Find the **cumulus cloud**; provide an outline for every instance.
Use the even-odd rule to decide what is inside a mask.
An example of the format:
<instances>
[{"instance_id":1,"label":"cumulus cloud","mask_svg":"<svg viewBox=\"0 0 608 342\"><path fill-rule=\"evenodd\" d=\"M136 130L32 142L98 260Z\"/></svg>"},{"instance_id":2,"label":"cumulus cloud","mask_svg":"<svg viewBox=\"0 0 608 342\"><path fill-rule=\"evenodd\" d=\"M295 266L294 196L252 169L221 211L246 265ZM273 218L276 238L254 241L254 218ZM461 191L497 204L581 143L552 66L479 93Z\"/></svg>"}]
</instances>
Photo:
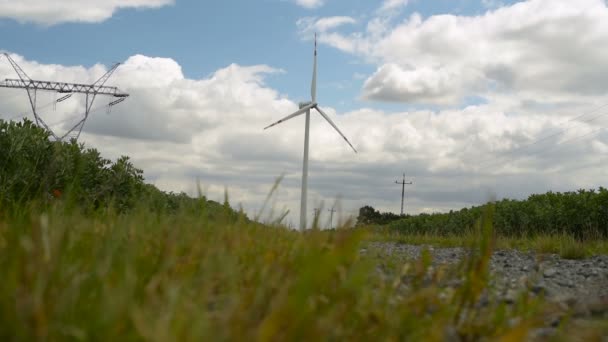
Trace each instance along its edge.
<instances>
[{"instance_id":1,"label":"cumulus cloud","mask_svg":"<svg viewBox=\"0 0 608 342\"><path fill-rule=\"evenodd\" d=\"M485 202L488 193L519 199L535 192L568 190L596 186L606 179L605 156L608 144L606 108L571 121L566 121L608 101L603 85L607 75L606 52L599 47L606 44L606 5L600 1L584 0L577 8L569 2L532 0L493 10L479 16L448 15L424 17L415 14L402 18L377 11L366 25L357 26L354 17L308 18L298 26L300 30L319 30L321 42L356 56L377 67L371 75L353 74L356 79L365 79L362 96L370 100L439 105L432 110L396 110L392 112L363 108L340 114L331 108L324 108L360 152L356 156L330 126L316 114L312 116L309 207L318 207L323 200L328 207L339 195L344 212L354 214L359 207L369 204L384 210L399 211L401 189L393 183L404 171L415 183L406 193L406 212L422 212L455 209ZM130 93L130 97L107 113L108 98L99 97L80 140L114 158L126 153L145 171L146 180L166 190L195 193L198 179L209 198L220 200L227 185L232 203L241 203L250 214L257 212L276 176L286 175L276 198L277 209L291 209L288 221L298 222L303 132L303 120L299 117L264 132L261 128L295 110L297 104L266 84L266 77L283 77L282 71L266 65L227 65L200 79L187 78L177 60L137 55L128 58L108 83ZM92 83L108 69L101 64L88 67L41 64L13 54L14 58L32 78L85 83ZM63 132L76 122L83 109L83 98L76 95L54 107L55 94L37 94L41 116L55 129ZM0 118L31 117L25 92L0 88ZM0 57L0 76L16 77L8 63ZM472 95L481 98L470 105L461 103ZM346 28L363 28L360 32L343 33Z\"/></svg>"},{"instance_id":2,"label":"cumulus cloud","mask_svg":"<svg viewBox=\"0 0 608 342\"><path fill-rule=\"evenodd\" d=\"M334 130L318 115L312 115L311 131L309 208L318 207L324 201L327 207L340 195L343 213L356 214L357 209L368 204L381 209L399 212L400 190L393 182L403 171L415 182L407 192L406 207L408 213L455 209L483 202L490 190L498 195L520 198L530 193L595 186L607 173L598 164L606 161L597 155L608 147L608 136L600 127L608 122L604 116L592 121L579 120L568 123L566 132L534 145L525 147L537 139L564 127L561 119L549 113L530 115L510 112L511 102L502 103L500 99L486 104L468 106L463 109L424 110L388 112L364 108L340 114L330 107L324 109L360 152L355 155ZM261 129L296 109L296 103L268 86L264 81L270 75L281 77L281 71L265 65L246 66L230 64L201 79L191 79L184 75L178 62L171 59L136 55L127 59L108 82L132 95L108 114L105 109L110 99L99 97L94 107L98 107L87 122L81 140L112 159L124 154L131 156L137 166L145 169L146 180L166 190L188 192L195 196L197 179L209 198L220 200L226 185L233 205L241 204L250 215L258 211L276 176L286 174L276 198L277 210L290 209L289 221L298 222L303 132L303 118L299 117L265 131ZM105 66L95 65L91 67L46 65L13 54L15 59L32 78L78 82L93 82L107 70ZM66 130L83 110L83 98L76 95L54 108L46 105L55 99L54 94L46 95L39 93L40 114L57 130ZM0 94L0 117L7 118L29 111L26 94L21 90L1 89ZM0 60L0 75L10 77L15 73L6 61ZM573 105L577 111L588 106ZM583 134L598 131L582 139Z\"/></svg>"},{"instance_id":3,"label":"cumulus cloud","mask_svg":"<svg viewBox=\"0 0 608 342\"><path fill-rule=\"evenodd\" d=\"M481 0L481 4L486 8L494 9L495 8L503 7L504 5L505 4L501 1L497 0Z\"/></svg>"},{"instance_id":4,"label":"cumulus cloud","mask_svg":"<svg viewBox=\"0 0 608 342\"><path fill-rule=\"evenodd\" d=\"M310 9L317 8L323 6L325 1L323 0L295 0L296 4L302 7Z\"/></svg>"},{"instance_id":5,"label":"cumulus cloud","mask_svg":"<svg viewBox=\"0 0 608 342\"><path fill-rule=\"evenodd\" d=\"M306 17L298 19L296 23L300 36L306 40L312 39L314 33L319 34L318 41L338 48L345 51L354 52L357 47L354 40L335 32L331 32L331 31L347 25L352 25L357 23L357 20L348 16L335 16L322 18L312 17Z\"/></svg>"},{"instance_id":6,"label":"cumulus cloud","mask_svg":"<svg viewBox=\"0 0 608 342\"><path fill-rule=\"evenodd\" d=\"M400 9L408 4L409 0L385 0L380 7L378 11L382 13L385 13L395 11Z\"/></svg>"},{"instance_id":7,"label":"cumulus cloud","mask_svg":"<svg viewBox=\"0 0 608 342\"><path fill-rule=\"evenodd\" d=\"M369 77L363 89L363 97L372 100L442 105L459 105L466 96L474 95L488 97L499 93L526 98L550 98L571 97L574 93L583 98L596 96L605 92L604 80L608 77L608 52L601 48L608 43L608 8L604 0L582 0L576 3L568 0L529 0L491 10L482 15L474 16L444 14L424 18L416 13L400 21L380 15L370 19L364 31L345 34L333 29L322 33L320 41L343 51L362 57L369 63L377 65L377 71ZM385 2L381 8L394 2Z\"/></svg>"},{"instance_id":8,"label":"cumulus cloud","mask_svg":"<svg viewBox=\"0 0 608 342\"><path fill-rule=\"evenodd\" d=\"M323 33L347 24L353 24L357 22L354 18L346 16L334 16L332 17L325 17L321 18L311 17L307 17L299 19L296 23L300 32L304 34L309 34L313 32Z\"/></svg>"},{"instance_id":9,"label":"cumulus cloud","mask_svg":"<svg viewBox=\"0 0 608 342\"><path fill-rule=\"evenodd\" d=\"M92 0L81 0L77 1L69 0L21 0L17 1L3 0L0 3L0 18L6 18L15 20L22 23L29 22L45 25L54 25L67 22L97 23L102 22L110 18L116 10L127 8L157 8L172 4L175 0L106 0L102 1Z\"/></svg>"},{"instance_id":10,"label":"cumulus cloud","mask_svg":"<svg viewBox=\"0 0 608 342\"><path fill-rule=\"evenodd\" d=\"M432 102L442 104L450 104L458 101L464 94L464 90L467 84L467 80L471 75L463 73L459 70L454 68L444 68L441 70L435 70L430 68L406 70L398 64L389 63L383 65L370 77L365 82L363 88L364 98L369 99L392 102ZM454 79L460 81L455 83Z\"/></svg>"}]
</instances>

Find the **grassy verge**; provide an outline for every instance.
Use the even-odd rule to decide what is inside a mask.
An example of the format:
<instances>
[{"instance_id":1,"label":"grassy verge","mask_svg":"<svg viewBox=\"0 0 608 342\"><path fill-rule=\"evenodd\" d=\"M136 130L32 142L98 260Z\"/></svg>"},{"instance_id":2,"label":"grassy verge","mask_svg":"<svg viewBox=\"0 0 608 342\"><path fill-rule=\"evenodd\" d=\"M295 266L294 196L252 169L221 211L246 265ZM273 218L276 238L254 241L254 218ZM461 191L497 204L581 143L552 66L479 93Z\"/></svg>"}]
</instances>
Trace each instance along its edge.
<instances>
[{"instance_id":1,"label":"grassy verge","mask_svg":"<svg viewBox=\"0 0 608 342\"><path fill-rule=\"evenodd\" d=\"M311 231L303 233L268 227L242 220L209 219L208 215L190 211L173 215L153 215L144 210L120 215L108 213L94 217L65 212L60 206L42 213L34 212L19 219L0 218L0 340L118 340L122 341L253 340L423 340L427 341L496 339L521 340L533 329L543 325L548 310L539 298L531 298L524 292L514 306L492 301L486 305L478 305L488 283L488 262L492 249L490 220L485 219L476 238L479 253L453 270L429 268L430 255L415 262L397 264L381 276L376 272L379 262L389 264L392 260L378 260L360 255L359 251L367 236L365 231L340 229L332 232ZM464 279L463 285L455 289L443 285L451 274ZM594 329L577 331L578 336L600 333Z\"/></svg>"},{"instance_id":2,"label":"grassy verge","mask_svg":"<svg viewBox=\"0 0 608 342\"><path fill-rule=\"evenodd\" d=\"M516 249L522 251L531 251L543 254L557 254L564 258L571 259L580 259L602 254L608 254L608 240L602 239L590 240L582 242L568 235L540 235L535 237L519 238L497 236L495 240L495 247L498 249ZM367 228L364 230L369 231L369 237L371 241L383 241L417 245L430 245L440 247L461 247L470 245L470 241L474 240L477 237L472 233L468 233L461 235L451 235L441 236L429 234L415 234L407 235L388 231L384 229Z\"/></svg>"}]
</instances>

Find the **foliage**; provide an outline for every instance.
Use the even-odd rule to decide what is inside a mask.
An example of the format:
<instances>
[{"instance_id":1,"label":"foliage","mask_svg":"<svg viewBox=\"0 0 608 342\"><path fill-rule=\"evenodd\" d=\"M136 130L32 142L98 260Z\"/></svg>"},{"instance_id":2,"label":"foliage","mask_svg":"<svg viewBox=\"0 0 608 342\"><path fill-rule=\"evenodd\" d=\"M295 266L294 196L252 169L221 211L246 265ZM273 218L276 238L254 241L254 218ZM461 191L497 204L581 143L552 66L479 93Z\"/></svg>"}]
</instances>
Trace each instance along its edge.
<instances>
[{"instance_id":1,"label":"foliage","mask_svg":"<svg viewBox=\"0 0 608 342\"><path fill-rule=\"evenodd\" d=\"M120 213L131 210L138 204L145 202L147 208L154 212L176 212L181 208L196 208L203 199L194 199L183 193L178 194L162 192L152 185L144 183L143 171L135 167L125 155L113 162L102 157L99 151L74 142L54 142L49 140L49 133L27 119L22 122L8 122L0 120L0 214L3 207L7 212L14 213L35 202L49 205L57 201L67 202L67 207L81 209L89 212L103 210L114 210ZM239 214L215 202L209 201L209 206L214 208L210 213L217 215L228 212L234 221Z\"/></svg>"},{"instance_id":2,"label":"foliage","mask_svg":"<svg viewBox=\"0 0 608 342\"><path fill-rule=\"evenodd\" d=\"M507 305L490 297L488 304L478 305L488 286L488 259L493 246L490 213L477 226L478 236L473 257L454 268L431 268L430 254L417 261L400 261L378 253L361 254L360 247L366 236L361 230L310 231L305 233L267 227L244 220L208 219L206 202L201 202L198 211L181 211L176 215L149 215L149 208L138 208L122 215L107 213L93 217L77 212L67 215L62 203L56 203L45 213L32 213L24 221L0 220L0 340L151 340L162 341L181 340L432 340L491 340L526 336L530 330L543 325L545 314L542 303L523 293L515 305ZM453 276L464 281L457 290L444 284ZM587 332L580 330L576 333L582 336Z\"/></svg>"},{"instance_id":3,"label":"foliage","mask_svg":"<svg viewBox=\"0 0 608 342\"><path fill-rule=\"evenodd\" d=\"M526 252L533 252L543 254L550 253L559 255L563 258L570 259L578 259L587 258L595 255L608 254L608 239L602 239L589 240L582 242L570 236L564 235L539 235L532 237L510 237L497 235L495 238L495 245L497 249L514 249ZM468 242L475 238L475 233L471 231L463 234L434 235L421 233L413 234L403 234L386 226L367 226L362 229L368 232L371 241L377 241L394 242L413 245L429 245L437 247L461 247L467 245Z\"/></svg>"},{"instance_id":4,"label":"foliage","mask_svg":"<svg viewBox=\"0 0 608 342\"><path fill-rule=\"evenodd\" d=\"M66 200L81 207L94 209L112 204L120 211L130 208L143 191L143 172L133 166L128 157L121 157L114 163L102 157L96 149L85 149L84 145L74 142L53 142L49 140L49 134L28 120L19 123L0 121L0 154L3 159L0 165L0 186L1 192L0 205L4 207L18 207L33 200L41 201L67 196Z\"/></svg>"},{"instance_id":5,"label":"foliage","mask_svg":"<svg viewBox=\"0 0 608 342\"><path fill-rule=\"evenodd\" d=\"M579 190L575 192L549 192L545 194L533 195L522 201L506 199L496 202L496 212L493 219L496 232L501 236L514 237L532 237L540 235L560 235L572 237L581 240L588 240L598 238L608 238L608 192L606 188L601 187L597 190ZM371 207L362 207L358 220L358 225L374 224L379 225L387 224L390 229L406 235L424 234L438 236L461 235L469 232L481 215L484 207L473 207L447 213L423 214L412 216L399 217L393 214L385 213L380 214Z\"/></svg>"},{"instance_id":6,"label":"foliage","mask_svg":"<svg viewBox=\"0 0 608 342\"><path fill-rule=\"evenodd\" d=\"M365 206L359 209L359 214L357 218L357 225L370 225L375 224L380 225L384 225L397 220L398 220L404 217L388 212L381 212L377 210L370 206Z\"/></svg>"},{"instance_id":7,"label":"foliage","mask_svg":"<svg viewBox=\"0 0 608 342\"><path fill-rule=\"evenodd\" d=\"M362 254L361 247L367 237L365 231L340 228L332 231L314 230L302 233L261 225L230 209L227 194L223 204L181 194L165 193L143 182L143 174L124 157L113 163L101 157L97 151L75 143L50 142L46 133L27 121L21 123L0 123L0 191L0 323L0 340L118 340L122 341L225 340L496 340L522 340L533 329L544 325L545 309L541 298L531 298L525 290L514 305L508 305L489 295L488 263L494 244L492 207L470 228L472 255L454 268L432 267L430 254L425 252L420 260L397 260L380 252ZM576 329L577 336L599 336L607 331ZM462 285L455 289L447 285L451 279L462 279ZM22 215L2 215L17 211Z\"/></svg>"}]
</instances>

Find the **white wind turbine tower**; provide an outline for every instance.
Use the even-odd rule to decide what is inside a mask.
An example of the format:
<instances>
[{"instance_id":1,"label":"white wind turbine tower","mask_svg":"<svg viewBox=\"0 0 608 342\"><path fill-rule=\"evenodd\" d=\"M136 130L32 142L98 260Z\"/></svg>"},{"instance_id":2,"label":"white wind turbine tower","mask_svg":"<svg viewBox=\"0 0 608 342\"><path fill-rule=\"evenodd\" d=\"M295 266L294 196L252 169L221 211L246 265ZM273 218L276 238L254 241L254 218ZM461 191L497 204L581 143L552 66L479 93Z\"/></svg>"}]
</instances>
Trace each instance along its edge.
<instances>
[{"instance_id":1,"label":"white wind turbine tower","mask_svg":"<svg viewBox=\"0 0 608 342\"><path fill-rule=\"evenodd\" d=\"M307 201L307 190L308 168L309 140L310 112L314 108L322 117L326 119L331 126L336 130L354 151L356 154L357 151L324 111L319 107L316 101L317 51L317 47L316 34L315 34L313 74L311 88L311 102L304 102L299 104L299 110L272 124L264 128L264 130L286 121L302 114L305 114L305 129L304 150L303 163L302 182L301 199L300 222L300 230L306 230Z\"/></svg>"}]
</instances>

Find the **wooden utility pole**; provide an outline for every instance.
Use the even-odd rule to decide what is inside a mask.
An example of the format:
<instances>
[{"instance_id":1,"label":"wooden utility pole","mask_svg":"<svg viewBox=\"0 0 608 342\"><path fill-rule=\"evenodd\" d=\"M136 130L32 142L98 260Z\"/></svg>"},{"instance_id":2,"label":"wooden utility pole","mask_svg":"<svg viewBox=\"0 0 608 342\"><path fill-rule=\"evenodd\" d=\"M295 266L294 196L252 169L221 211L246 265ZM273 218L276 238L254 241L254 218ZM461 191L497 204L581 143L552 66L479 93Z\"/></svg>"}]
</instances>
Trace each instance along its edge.
<instances>
[{"instance_id":1,"label":"wooden utility pole","mask_svg":"<svg viewBox=\"0 0 608 342\"><path fill-rule=\"evenodd\" d=\"M395 181L396 184L398 184L402 185L402 189L401 204L401 214L399 215L403 216L404 214L404 191L405 185L411 185L414 183L412 182L406 182L405 179L405 174L403 174L403 179L400 183L400 181Z\"/></svg>"},{"instance_id":2,"label":"wooden utility pole","mask_svg":"<svg viewBox=\"0 0 608 342\"><path fill-rule=\"evenodd\" d=\"M332 209L328 209L328 212L329 210L331 214L330 215L330 229L332 229L333 223L333 215L335 211L336 213L336 211L333 207Z\"/></svg>"}]
</instances>

